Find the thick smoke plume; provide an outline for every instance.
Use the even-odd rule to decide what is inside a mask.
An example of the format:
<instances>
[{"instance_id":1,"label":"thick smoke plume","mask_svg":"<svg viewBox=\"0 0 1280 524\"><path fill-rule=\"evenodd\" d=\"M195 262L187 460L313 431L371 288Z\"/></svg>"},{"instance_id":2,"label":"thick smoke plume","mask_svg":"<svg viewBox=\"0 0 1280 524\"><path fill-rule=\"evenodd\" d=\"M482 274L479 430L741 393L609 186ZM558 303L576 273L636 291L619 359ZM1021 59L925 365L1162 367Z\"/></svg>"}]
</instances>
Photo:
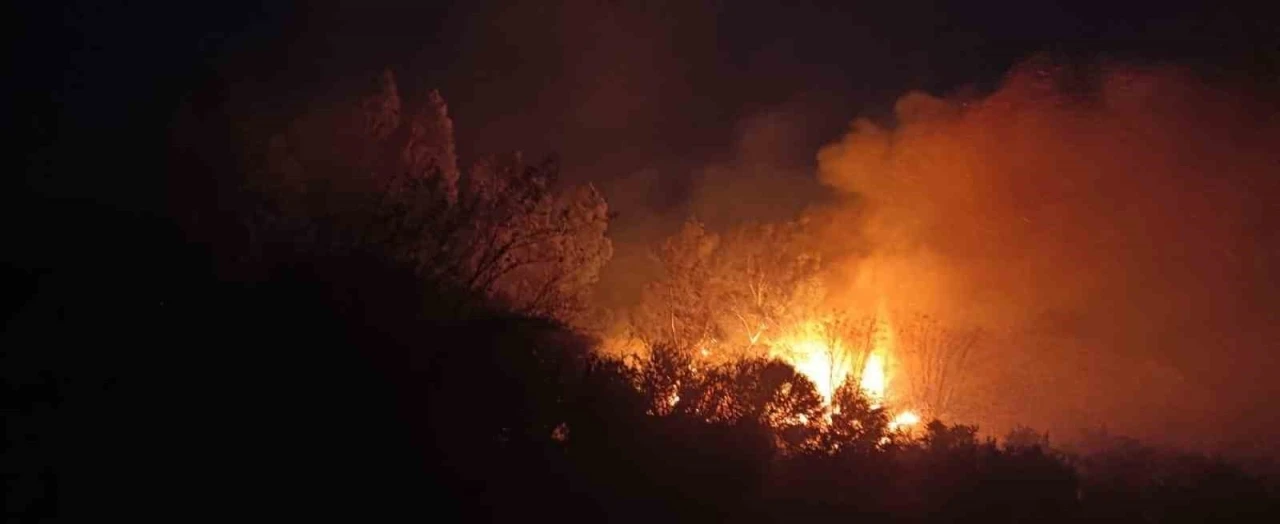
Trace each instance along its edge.
<instances>
[{"instance_id":1,"label":"thick smoke plume","mask_svg":"<svg viewBox=\"0 0 1280 524\"><path fill-rule=\"evenodd\" d=\"M850 301L886 301L891 309L930 312L953 323L987 328L986 358L971 373L972 415L996 427L1022 421L1061 433L1099 425L1141 437L1204 444L1226 440L1268 442L1276 433L1275 411L1264 406L1277 394L1276 268L1276 181L1280 171L1280 122L1274 107L1242 89L1221 87L1179 69L1108 66L1062 67L1036 59L1013 70L999 89L984 98L939 98L916 92L902 96L895 108L895 122L854 121L847 135L819 152L820 181L846 196L847 205L831 211L830 243L857 246L842 262Z\"/></svg>"}]
</instances>

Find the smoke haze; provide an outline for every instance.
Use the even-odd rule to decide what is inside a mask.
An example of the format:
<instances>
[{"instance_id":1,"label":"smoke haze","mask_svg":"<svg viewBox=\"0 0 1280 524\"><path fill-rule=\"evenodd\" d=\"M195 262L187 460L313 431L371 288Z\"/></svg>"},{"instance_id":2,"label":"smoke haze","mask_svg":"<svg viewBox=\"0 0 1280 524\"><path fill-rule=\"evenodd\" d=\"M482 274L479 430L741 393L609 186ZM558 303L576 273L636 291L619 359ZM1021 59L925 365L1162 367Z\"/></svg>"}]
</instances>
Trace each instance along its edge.
<instances>
[{"instance_id":1,"label":"smoke haze","mask_svg":"<svg viewBox=\"0 0 1280 524\"><path fill-rule=\"evenodd\" d=\"M624 309L658 272L649 251L691 217L719 230L747 220L780 221L808 209L826 229L821 242L841 269L836 284L854 307L885 301L901 311L930 311L956 323L987 328L987 349L970 382L973 420L995 429L1021 422L1068 436L1098 424L1151 439L1181 438L1198 445L1236 437L1267 441L1280 425L1266 401L1277 393L1267 378L1276 371L1274 211L1267 196L1276 194L1276 107L1256 96L1249 82L1205 81L1198 70L1153 66L1143 55L1174 53L1176 62L1204 66L1212 48L1251 57L1229 36L1245 29L1230 20L1188 11L1135 40L1121 22L1093 35L1098 49L1135 59L1112 63L1085 48L1086 66L1060 67L1046 59L1020 61L1021 50L1057 46L1091 15L1085 11L1035 18L1032 7L1002 6L990 12L924 4L731 8L715 4L567 2L557 6L480 5L456 12L442 24L460 45L457 57L417 56L405 65L425 85L440 85L457 122L461 156L513 149L562 155L566 178L597 183L618 215L610 227L616 250L598 293L602 306ZM1003 19L1018 20L1016 33L992 30ZM1107 8L1110 19L1143 18ZM1178 24L1195 19L1195 33Z\"/></svg>"},{"instance_id":2,"label":"smoke haze","mask_svg":"<svg viewBox=\"0 0 1280 524\"><path fill-rule=\"evenodd\" d=\"M242 155L226 138L245 127L269 135L327 92L361 91L384 66L394 70L407 98L438 87L454 121L461 164L488 153L559 154L566 179L596 184L610 202L615 255L599 290L602 305L625 307L657 270L646 253L692 215L719 229L744 220L780 220L807 209L819 217L848 302L928 311L990 330L988 359L971 386L981 389L980 424L1021 422L1063 433L1099 423L1143 435L1277 440L1275 324L1277 155L1276 106L1255 92L1275 88L1277 26L1265 10L1166 3L1157 13L1148 5L900 2L603 2L576 0L554 4L478 1L452 6L407 2L310 3L228 11L169 9L165 23L120 32L133 21L157 17L153 6L87 12L79 26L96 25L90 38L62 21L61 9L48 10L59 31L27 30L21 48L66 50L67 60L20 56L39 75L13 74L44 135L32 139L27 181L49 193L91 193L121 206L161 200L158 180L209 193L190 169L164 171L162 155L138 155L163 142L220 144L198 166ZM1087 57L1093 66L1053 74L1042 60L1005 73L1030 53L1046 50ZM204 134L191 138L168 131L183 106L202 108L190 119ZM1239 84L1201 78L1205 70L1252 76ZM100 176L102 164L155 175ZM1119 57L1139 66L1098 65L1101 56ZM1195 68L1146 67L1157 59Z\"/></svg>"},{"instance_id":3,"label":"smoke haze","mask_svg":"<svg viewBox=\"0 0 1280 524\"><path fill-rule=\"evenodd\" d=\"M845 260L854 293L864 300L887 299L893 308L931 312L959 324L983 326L989 330L986 359L972 370L972 415L998 426L1019 421L1063 432L1099 425L1153 439L1183 438L1201 443L1247 434L1251 428L1275 428L1275 415L1262 408L1276 393L1275 273L1277 266L1273 197L1280 160L1280 126L1274 107L1241 90L1211 85L1182 69L1120 66L1060 67L1047 60L1033 60L1016 67L997 91L983 98L938 98L914 91L898 99L892 125L857 119L842 139L821 149L819 178L845 196L859 218L852 230L832 235L867 243L870 254Z\"/></svg>"}]
</instances>

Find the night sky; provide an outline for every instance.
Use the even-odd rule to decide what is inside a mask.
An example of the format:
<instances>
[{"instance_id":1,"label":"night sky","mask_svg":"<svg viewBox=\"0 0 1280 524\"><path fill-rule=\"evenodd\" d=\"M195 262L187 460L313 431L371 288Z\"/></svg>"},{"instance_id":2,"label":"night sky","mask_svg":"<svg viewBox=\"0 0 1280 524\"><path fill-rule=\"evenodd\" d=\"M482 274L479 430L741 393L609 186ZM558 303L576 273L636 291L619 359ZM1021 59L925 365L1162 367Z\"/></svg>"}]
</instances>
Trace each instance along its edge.
<instances>
[{"instance_id":1,"label":"night sky","mask_svg":"<svg viewBox=\"0 0 1280 524\"><path fill-rule=\"evenodd\" d=\"M222 163L243 152L230 138L248 129L272 129L307 107L366 86L374 73L390 67L408 93L438 88L449 103L464 164L483 154L521 150L533 156L556 154L569 181L591 181L604 191L618 217L611 226L619 245L616 268L642 262L644 244L659 240L691 215L714 225L783 218L829 195L814 176L818 148L840 136L854 117L891 118L894 100L912 89L939 95L989 92L1018 61L1038 53L1087 62L1109 57L1139 63L1171 63L1272 83L1277 76L1277 26L1264 8L1218 2L891 2L788 2L773 6L755 2L568 2L561 4L494 2L377 2L223 3L181 7L160 2L71 2L64 6L34 4L13 7L9 109L24 166L8 180L19 194L80 197L115 208L168 216L172 192L210 193ZM221 153L204 153L199 160L174 160L195 143L225 143ZM716 194L725 184L756 187L728 204ZM173 131L185 114L193 115L198 138ZM622 285L618 301L634 295L635 285Z\"/></svg>"},{"instance_id":2,"label":"night sky","mask_svg":"<svg viewBox=\"0 0 1280 524\"><path fill-rule=\"evenodd\" d=\"M1015 61L1040 51L1174 61L1213 70L1274 76L1277 34L1263 8L1245 9L1225 3L1009 2L819 2L769 6L728 2L586 2L553 7L537 3L469 2L448 6L431 2L363 2L360 7L327 2L177 6L159 2L82 2L13 6L10 57L11 118L26 146L25 185L46 193L83 195L128 207L157 207L161 155L144 153L164 146L166 124L184 101L204 108L237 92L250 92L264 107L287 108L390 66L409 87L441 89L455 116L463 155L515 149L561 155L570 176L598 180L623 179L648 170L658 174L663 189L630 206L680 206L700 168L733 160L735 131L760 114L789 114L788 144L768 162L810 180L816 147L838 135L854 115L885 115L896 96L915 88L942 95L966 85L988 90ZM116 166L124 170L109 177L86 172Z\"/></svg>"}]
</instances>

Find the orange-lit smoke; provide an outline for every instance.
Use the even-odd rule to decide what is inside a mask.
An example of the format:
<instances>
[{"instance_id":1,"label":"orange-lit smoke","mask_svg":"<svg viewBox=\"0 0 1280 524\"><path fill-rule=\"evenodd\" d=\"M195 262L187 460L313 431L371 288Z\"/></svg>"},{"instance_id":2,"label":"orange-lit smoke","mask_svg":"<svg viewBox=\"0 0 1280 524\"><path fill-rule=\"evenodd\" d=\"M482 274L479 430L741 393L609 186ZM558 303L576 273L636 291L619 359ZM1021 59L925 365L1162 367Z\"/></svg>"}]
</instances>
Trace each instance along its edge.
<instances>
[{"instance_id":1,"label":"orange-lit smoke","mask_svg":"<svg viewBox=\"0 0 1280 524\"><path fill-rule=\"evenodd\" d=\"M848 204L828 211L832 224L828 243L855 246L843 260L843 286L852 304L886 300L890 309L933 313L951 324L990 329L985 360L975 361L968 414L993 427L1020 422L1061 431L1102 424L1141 436L1158 437L1172 423L1209 437L1221 437L1236 413L1259 404L1276 390L1259 379L1277 369L1270 348L1278 341L1271 317L1277 301L1274 198L1280 198L1280 126L1275 109L1240 91L1216 87L1181 71L1104 66L1081 72L1034 60L1013 71L999 90L982 99L946 99L913 92L898 100L892 125L856 120L847 135L819 152L820 180L849 197Z\"/></svg>"}]
</instances>

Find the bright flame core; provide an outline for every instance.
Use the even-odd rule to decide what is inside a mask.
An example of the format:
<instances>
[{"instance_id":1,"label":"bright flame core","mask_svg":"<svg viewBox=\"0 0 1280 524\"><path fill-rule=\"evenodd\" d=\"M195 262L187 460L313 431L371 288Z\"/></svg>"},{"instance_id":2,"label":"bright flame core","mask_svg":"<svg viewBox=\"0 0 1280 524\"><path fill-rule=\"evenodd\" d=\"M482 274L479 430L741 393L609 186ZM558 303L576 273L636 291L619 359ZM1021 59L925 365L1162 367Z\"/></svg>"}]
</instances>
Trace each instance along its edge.
<instances>
[{"instance_id":1,"label":"bright flame core","mask_svg":"<svg viewBox=\"0 0 1280 524\"><path fill-rule=\"evenodd\" d=\"M845 381L852 372L852 363L839 357L843 348L838 340L834 348L817 336L811 335L812 323L801 330L802 335L786 341L779 346L785 349L771 353L786 360L800 373L808 378L822 397L826 406L830 407L834 393ZM890 377L887 370L887 361L894 345L892 335L886 322L875 335L873 345L865 359L858 384L862 392L870 401L873 408L882 407L886 401ZM921 417L911 409L900 412L889 421L887 426L890 431L903 431L920 423Z\"/></svg>"},{"instance_id":2,"label":"bright flame core","mask_svg":"<svg viewBox=\"0 0 1280 524\"><path fill-rule=\"evenodd\" d=\"M808 322L799 327L792 336L780 341L774 347L771 355L784 359L812 382L826 404L830 405L835 391L856 371L861 371L857 378L859 387L875 406L881 405L885 400L888 392L889 378L887 371L887 362L893 346L892 337L888 335L888 323L886 318L884 325L879 326L875 334L873 347L869 348L861 370L856 370L856 356L848 353L841 340L830 341L823 337L821 326L815 322Z\"/></svg>"},{"instance_id":3,"label":"bright flame core","mask_svg":"<svg viewBox=\"0 0 1280 524\"><path fill-rule=\"evenodd\" d=\"M871 399L874 404L878 404L884 400L887 384L887 377L885 371L885 367L884 356L882 351L877 350L868 356L862 374L860 382L860 386L865 395Z\"/></svg>"},{"instance_id":4,"label":"bright flame core","mask_svg":"<svg viewBox=\"0 0 1280 524\"><path fill-rule=\"evenodd\" d=\"M891 431L896 429L908 426L912 426L920 422L920 417L912 411L904 411L896 416L894 419L889 422L888 427Z\"/></svg>"},{"instance_id":5,"label":"bright flame core","mask_svg":"<svg viewBox=\"0 0 1280 524\"><path fill-rule=\"evenodd\" d=\"M824 403L829 404L835 391L844 381L849 371L846 366L833 365L832 352L830 347L822 341L811 339L803 339L790 344L790 361L793 367L808 378L814 385L816 390L824 398Z\"/></svg>"}]
</instances>

